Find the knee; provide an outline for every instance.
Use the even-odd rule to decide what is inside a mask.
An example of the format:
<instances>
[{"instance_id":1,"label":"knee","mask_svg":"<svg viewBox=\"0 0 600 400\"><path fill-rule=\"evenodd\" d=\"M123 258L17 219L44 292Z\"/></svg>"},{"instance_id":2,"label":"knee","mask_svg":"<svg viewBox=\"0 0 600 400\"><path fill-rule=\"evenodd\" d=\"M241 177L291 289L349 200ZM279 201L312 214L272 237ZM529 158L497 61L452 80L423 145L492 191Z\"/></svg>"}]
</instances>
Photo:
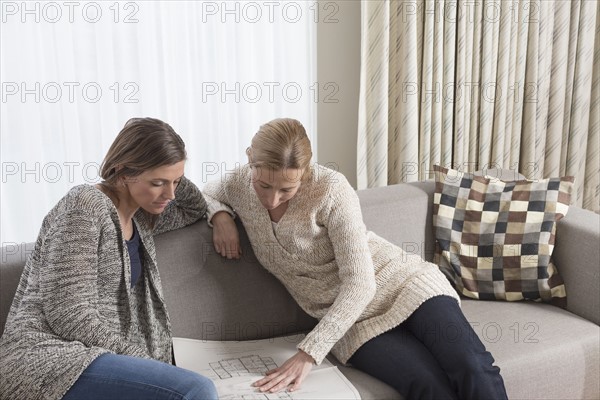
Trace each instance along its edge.
<instances>
[{"instance_id":1,"label":"knee","mask_svg":"<svg viewBox=\"0 0 600 400\"><path fill-rule=\"evenodd\" d=\"M461 353L455 360L457 369L461 371L462 375L466 377L473 377L474 380L483 375L495 374L499 373L499 368L493 365L494 360L491 354L485 349L481 351L469 351Z\"/></svg>"},{"instance_id":2,"label":"knee","mask_svg":"<svg viewBox=\"0 0 600 400\"><path fill-rule=\"evenodd\" d=\"M184 395L182 400L218 400L218 394L216 388L214 384L210 379L196 373L189 371L187 378L186 376L187 385L186 385L188 389Z\"/></svg>"},{"instance_id":3,"label":"knee","mask_svg":"<svg viewBox=\"0 0 600 400\"><path fill-rule=\"evenodd\" d=\"M467 355L457 360L456 365L456 370L449 374L459 394L459 398L470 399L479 399L483 398L490 399L507 399L506 391L503 379L497 366L493 365L494 360L490 353L486 351L481 353Z\"/></svg>"}]
</instances>

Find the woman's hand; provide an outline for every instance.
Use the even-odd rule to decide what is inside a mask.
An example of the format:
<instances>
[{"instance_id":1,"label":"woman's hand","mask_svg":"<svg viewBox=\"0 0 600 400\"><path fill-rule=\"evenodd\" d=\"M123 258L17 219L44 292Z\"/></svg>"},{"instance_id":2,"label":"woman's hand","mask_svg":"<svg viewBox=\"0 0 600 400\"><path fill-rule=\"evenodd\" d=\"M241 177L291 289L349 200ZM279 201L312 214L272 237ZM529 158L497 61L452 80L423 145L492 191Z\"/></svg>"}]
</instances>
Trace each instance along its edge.
<instances>
[{"instance_id":1,"label":"woman's hand","mask_svg":"<svg viewBox=\"0 0 600 400\"><path fill-rule=\"evenodd\" d=\"M275 393L287 388L288 386L292 385L289 391L294 391L299 389L301 384L312 368L315 362L313 358L303 351L299 350L294 356L289 359L281 366L266 373L264 378L252 384L252 386L257 387L260 392L266 392Z\"/></svg>"},{"instance_id":2,"label":"woman's hand","mask_svg":"<svg viewBox=\"0 0 600 400\"><path fill-rule=\"evenodd\" d=\"M213 225L213 242L217 253L229 259L239 259L242 254L239 239L239 233L236 225L232 217L227 212L221 211L214 215L211 221Z\"/></svg>"}]
</instances>

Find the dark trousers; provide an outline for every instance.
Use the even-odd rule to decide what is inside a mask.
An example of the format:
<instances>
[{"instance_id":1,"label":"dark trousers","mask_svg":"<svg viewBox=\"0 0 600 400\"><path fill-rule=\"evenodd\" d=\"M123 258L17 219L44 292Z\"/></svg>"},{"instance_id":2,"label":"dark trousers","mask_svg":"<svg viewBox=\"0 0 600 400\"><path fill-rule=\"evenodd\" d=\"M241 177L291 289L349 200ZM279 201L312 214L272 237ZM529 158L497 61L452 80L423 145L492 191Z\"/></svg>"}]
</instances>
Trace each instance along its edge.
<instances>
[{"instance_id":1,"label":"dark trousers","mask_svg":"<svg viewBox=\"0 0 600 400\"><path fill-rule=\"evenodd\" d=\"M359 348L349 361L354 367L375 377L393 387L408 400L417 399L508 399L499 367L493 366L494 360L491 354L487 351L466 319L456 300L448 296L438 296L424 302L407 320L394 329L372 339Z\"/></svg>"}]
</instances>

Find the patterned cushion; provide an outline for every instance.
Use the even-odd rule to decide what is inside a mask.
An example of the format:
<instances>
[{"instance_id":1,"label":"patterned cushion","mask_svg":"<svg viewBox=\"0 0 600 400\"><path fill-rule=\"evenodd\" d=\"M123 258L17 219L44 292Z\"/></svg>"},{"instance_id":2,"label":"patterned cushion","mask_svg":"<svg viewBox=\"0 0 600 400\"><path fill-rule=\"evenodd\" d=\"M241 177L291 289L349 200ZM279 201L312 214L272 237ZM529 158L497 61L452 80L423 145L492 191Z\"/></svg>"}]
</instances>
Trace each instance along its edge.
<instances>
[{"instance_id":1,"label":"patterned cushion","mask_svg":"<svg viewBox=\"0 0 600 400\"><path fill-rule=\"evenodd\" d=\"M435 261L461 294L477 299L516 301L526 299L547 301L562 307L566 307L566 294L563 281L551 259L555 242L556 222L566 215L570 202L574 177L552 178L533 181L523 180L507 182L493 178L468 174L434 165L436 184L434 197L433 216L436 244Z\"/></svg>"}]
</instances>

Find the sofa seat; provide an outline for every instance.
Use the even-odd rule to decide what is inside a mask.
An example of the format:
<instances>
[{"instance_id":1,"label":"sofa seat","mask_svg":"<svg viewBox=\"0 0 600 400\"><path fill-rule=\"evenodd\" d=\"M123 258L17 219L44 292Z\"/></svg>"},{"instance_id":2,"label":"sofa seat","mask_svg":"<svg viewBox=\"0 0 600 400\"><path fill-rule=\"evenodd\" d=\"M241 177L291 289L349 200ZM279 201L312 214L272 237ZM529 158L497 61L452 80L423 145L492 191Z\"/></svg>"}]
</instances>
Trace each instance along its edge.
<instances>
[{"instance_id":1,"label":"sofa seat","mask_svg":"<svg viewBox=\"0 0 600 400\"><path fill-rule=\"evenodd\" d=\"M600 332L599 326L566 310L547 304L532 302L503 302L463 299L462 306L465 315L484 344L494 357L504 379L509 399L535 399L537 393L544 393L544 399L597 399L600 392L600 356L599 352Z\"/></svg>"},{"instance_id":2,"label":"sofa seat","mask_svg":"<svg viewBox=\"0 0 600 400\"><path fill-rule=\"evenodd\" d=\"M543 399L597 399L597 395L600 391L599 351L598 343L600 336L599 326L569 312L550 305L531 302L510 303L478 301L462 298L462 308L467 318L486 347L493 355L504 379L509 399L536 399L536 393L553 393ZM333 356L329 358L354 385L364 399L382 400L403 398L393 388L355 369L341 365ZM578 392L573 391L573 387L590 389ZM563 360L562 365L551 366L557 360ZM579 371L586 371L583 376ZM445 334L453 335L454 331Z\"/></svg>"}]
</instances>

